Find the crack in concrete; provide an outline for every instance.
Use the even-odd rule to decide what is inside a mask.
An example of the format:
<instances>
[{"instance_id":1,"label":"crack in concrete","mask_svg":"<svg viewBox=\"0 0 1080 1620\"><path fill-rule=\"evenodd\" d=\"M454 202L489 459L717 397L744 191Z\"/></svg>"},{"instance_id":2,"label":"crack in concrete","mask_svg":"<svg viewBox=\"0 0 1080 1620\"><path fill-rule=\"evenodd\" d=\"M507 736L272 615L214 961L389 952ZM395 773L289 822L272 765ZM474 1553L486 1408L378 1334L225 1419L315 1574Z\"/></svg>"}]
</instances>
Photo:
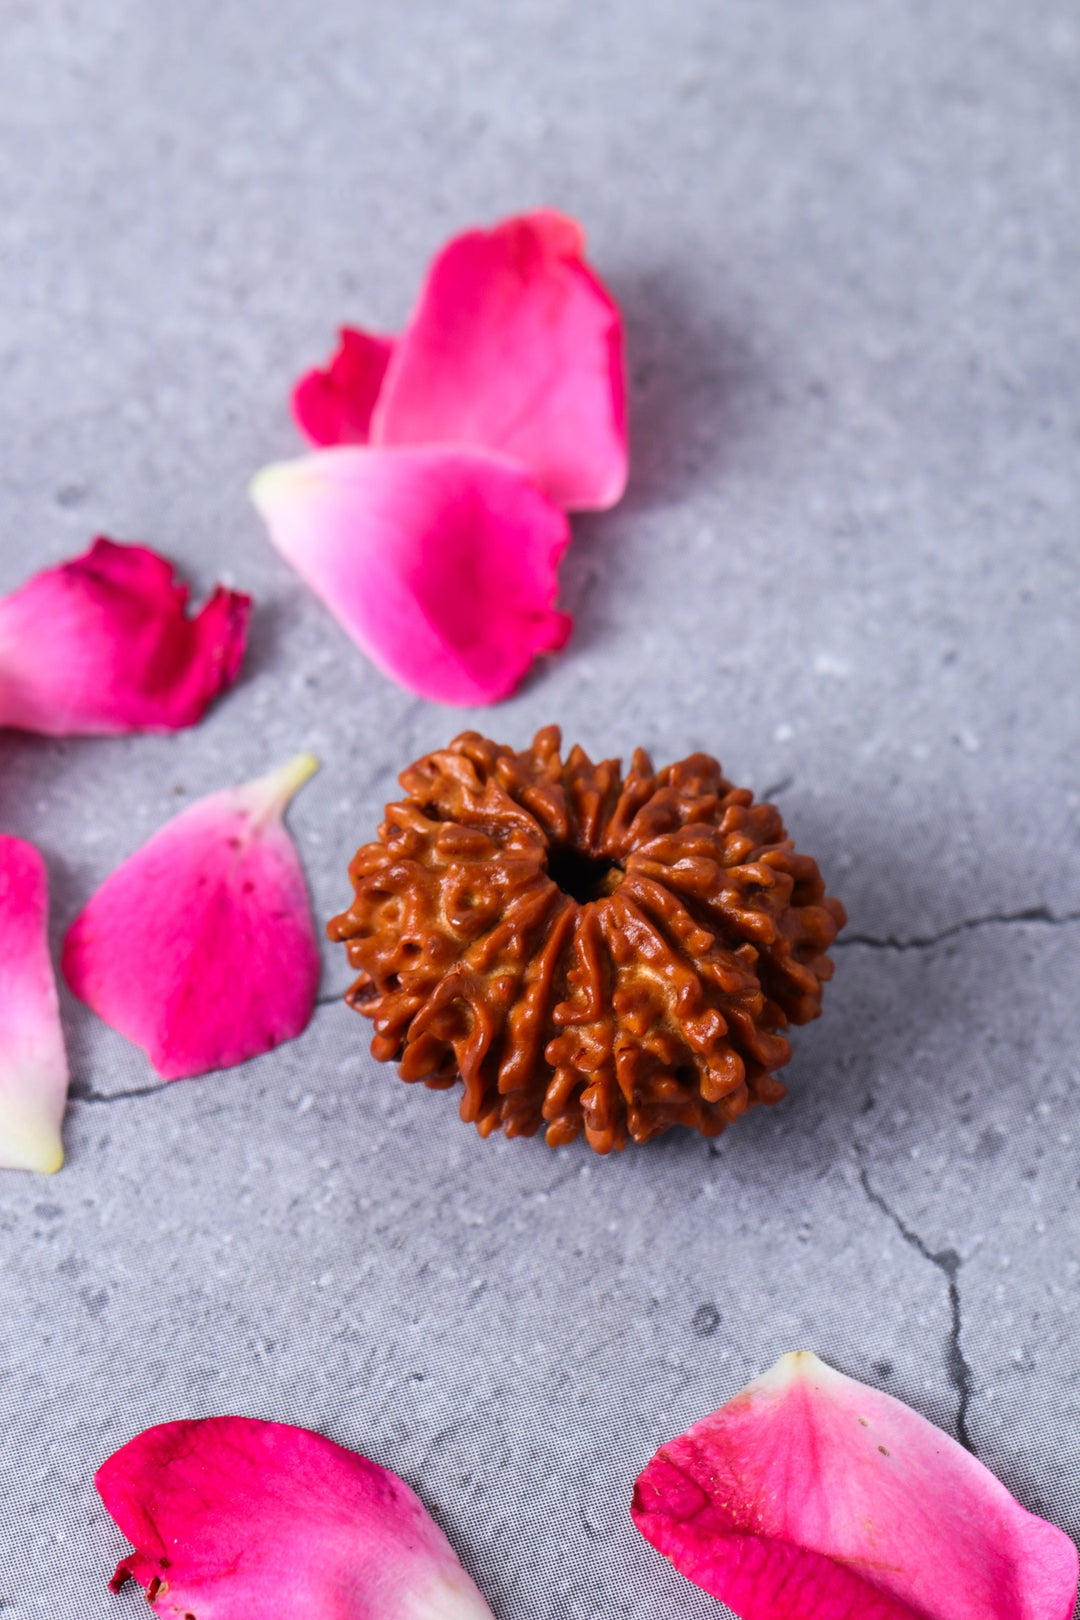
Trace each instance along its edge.
<instances>
[{"instance_id":1,"label":"crack in concrete","mask_svg":"<svg viewBox=\"0 0 1080 1620\"><path fill-rule=\"evenodd\" d=\"M956 1436L959 1441L970 1453L977 1455L968 1427L968 1414L973 1393L973 1377L971 1368L964 1355L961 1341L962 1327L961 1303L958 1278L963 1263L961 1256L952 1248L934 1252L915 1231L908 1226L871 1184L865 1167L859 1166L860 1183L868 1200L892 1222L906 1243L944 1274L947 1281L951 1320L947 1349L946 1363L950 1382L957 1396Z\"/></svg>"},{"instance_id":2,"label":"crack in concrete","mask_svg":"<svg viewBox=\"0 0 1080 1620\"><path fill-rule=\"evenodd\" d=\"M900 951L929 949L952 937L988 926L1002 926L1036 924L1058 927L1080 922L1080 910L1055 915L1047 906L1037 906L1010 913L993 913L963 920L947 927L935 934L904 939L892 935L881 937L849 933L837 939L832 946L833 950L854 946L861 946L873 949Z\"/></svg>"},{"instance_id":3,"label":"crack in concrete","mask_svg":"<svg viewBox=\"0 0 1080 1620\"><path fill-rule=\"evenodd\" d=\"M101 1093L90 1089L69 1091L68 1103L87 1102L97 1104L104 1104L152 1095L165 1091L170 1083L166 1081L145 1087L128 1089L114 1093Z\"/></svg>"},{"instance_id":4,"label":"crack in concrete","mask_svg":"<svg viewBox=\"0 0 1080 1620\"><path fill-rule=\"evenodd\" d=\"M164 1081L144 1087L131 1088L111 1093L102 1093L89 1088L85 1089L70 1088L67 1099L69 1104L81 1103L104 1104L155 1095L168 1090L173 1082ZM313 1009L312 1020L320 1007L343 1001L343 993L316 998ZM226 1071L208 1071L208 1075ZM192 1078L200 1079L205 1077L201 1075Z\"/></svg>"}]
</instances>

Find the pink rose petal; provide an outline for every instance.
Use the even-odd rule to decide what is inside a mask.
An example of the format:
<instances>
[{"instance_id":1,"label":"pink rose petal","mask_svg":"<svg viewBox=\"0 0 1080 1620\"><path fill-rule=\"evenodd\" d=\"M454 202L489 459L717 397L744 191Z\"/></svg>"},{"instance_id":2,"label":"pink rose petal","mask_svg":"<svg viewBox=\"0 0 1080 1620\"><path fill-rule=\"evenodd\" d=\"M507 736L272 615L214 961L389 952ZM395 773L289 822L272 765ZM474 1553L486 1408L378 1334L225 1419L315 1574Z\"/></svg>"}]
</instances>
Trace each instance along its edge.
<instances>
[{"instance_id":1,"label":"pink rose petal","mask_svg":"<svg viewBox=\"0 0 1080 1620\"><path fill-rule=\"evenodd\" d=\"M64 942L62 965L69 987L104 1020L147 1051L153 1067L168 1080L234 1065L299 1035L309 1021L317 988L320 960L302 867L282 819L289 799L318 766L311 755L300 755L286 766L256 781L203 798L165 826L108 878L73 923Z\"/></svg>"},{"instance_id":2,"label":"pink rose petal","mask_svg":"<svg viewBox=\"0 0 1080 1620\"><path fill-rule=\"evenodd\" d=\"M52 735L109 734L143 730L169 731L195 724L215 697L235 679L242 658L251 603L247 596L218 587L194 619L187 616L188 588L175 579L171 563L148 548L98 538L86 554L38 574L0 601L0 724Z\"/></svg>"},{"instance_id":3,"label":"pink rose petal","mask_svg":"<svg viewBox=\"0 0 1080 1620\"><path fill-rule=\"evenodd\" d=\"M237 1416L164 1423L137 1436L106 1460L95 1481L106 1508L137 1550L121 1562L110 1585L117 1592L129 1577L142 1584L155 1614L180 1620L420 1620L491 1620L489 1609L419 1499L398 1477L363 1457L304 1429Z\"/></svg>"},{"instance_id":4,"label":"pink rose petal","mask_svg":"<svg viewBox=\"0 0 1080 1620\"><path fill-rule=\"evenodd\" d=\"M626 389L621 316L613 299L584 260L584 235L578 223L549 209L506 220L489 231L473 229L451 240L432 261L421 295L403 334L397 341L351 329L343 330L340 348L327 367L306 374L293 392L293 410L302 431L316 444L460 444L500 452L521 462L563 509L604 509L619 500L627 479Z\"/></svg>"},{"instance_id":5,"label":"pink rose petal","mask_svg":"<svg viewBox=\"0 0 1080 1620\"><path fill-rule=\"evenodd\" d=\"M14 837L0 835L0 1168L26 1169L50 1173L60 1168L63 1158L60 1132L69 1080L55 981L47 945L47 877L43 858L32 845Z\"/></svg>"},{"instance_id":6,"label":"pink rose petal","mask_svg":"<svg viewBox=\"0 0 1080 1620\"><path fill-rule=\"evenodd\" d=\"M294 389L292 399L293 414L300 428L314 444L321 446L369 442L372 414L394 346L394 339L351 328L342 328L338 349L326 367L314 369L302 377Z\"/></svg>"},{"instance_id":7,"label":"pink rose petal","mask_svg":"<svg viewBox=\"0 0 1080 1620\"><path fill-rule=\"evenodd\" d=\"M462 705L493 702L510 694L536 655L559 648L569 634L571 619L554 609L557 564L569 540L566 517L514 462L480 451L443 448L385 449L342 447L262 470L252 485L252 495L275 544L383 672L428 699Z\"/></svg>"},{"instance_id":8,"label":"pink rose petal","mask_svg":"<svg viewBox=\"0 0 1080 1620\"><path fill-rule=\"evenodd\" d=\"M490 231L472 230L452 240L433 261L416 307L392 357L371 421L371 442L389 444L455 442L500 451L521 461L557 503L567 509L604 509L619 500L627 479L627 446L622 324L617 305L583 259L584 237L579 224L553 211L544 210L505 221Z\"/></svg>"},{"instance_id":9,"label":"pink rose petal","mask_svg":"<svg viewBox=\"0 0 1080 1620\"><path fill-rule=\"evenodd\" d=\"M638 1479L631 1513L638 1528L680 1571L748 1620L1070 1620L1077 1591L1077 1550L1060 1530L1024 1510L990 1472L957 1443L902 1403L839 1374L806 1352L786 1356L722 1408L661 1448Z\"/></svg>"}]
</instances>

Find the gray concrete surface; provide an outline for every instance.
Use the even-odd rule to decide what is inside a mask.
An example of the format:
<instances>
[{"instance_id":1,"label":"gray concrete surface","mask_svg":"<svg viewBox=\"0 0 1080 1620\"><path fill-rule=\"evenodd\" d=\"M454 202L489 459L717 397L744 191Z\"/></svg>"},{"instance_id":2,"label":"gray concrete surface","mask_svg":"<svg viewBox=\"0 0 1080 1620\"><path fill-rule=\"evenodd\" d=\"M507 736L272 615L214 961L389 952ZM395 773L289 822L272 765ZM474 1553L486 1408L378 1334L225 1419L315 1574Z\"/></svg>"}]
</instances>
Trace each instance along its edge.
<instances>
[{"instance_id":1,"label":"gray concrete surface","mask_svg":"<svg viewBox=\"0 0 1080 1620\"><path fill-rule=\"evenodd\" d=\"M723 1400L784 1350L805 1345L963 1434L1022 1501L1080 1534L1080 705L1077 700L1080 24L1068 0L881 0L692 0L673 6L532 0L386 2L6 0L0 56L0 589L104 532L166 550L204 591L221 576L256 595L253 649L243 682L194 732L100 742L0 737L0 827L34 839L50 861L56 940L93 886L179 806L310 746L325 765L291 813L321 917L344 902L346 858L373 827L400 765L472 722L516 743L553 719L595 753L715 751L735 778L774 795L852 914L823 1020L798 1035L789 1100L710 1145L680 1134L616 1160L474 1137L445 1096L406 1089L368 1058L362 1021L329 999L303 1039L243 1069L155 1090L145 1059L68 998L63 1006L75 1075L64 1171L52 1181L0 1173L0 1612L5 1620L137 1616L142 1601L103 1586L124 1545L93 1494L94 1466L141 1426L173 1416L238 1410L312 1425L401 1471L433 1506L501 1620L719 1613L638 1539L626 1515L631 1481L656 1444ZM544 202L578 214L626 313L633 385L633 480L619 510L576 522L563 599L579 620L571 646L495 713L457 713L409 699L370 668L265 542L244 490L254 468L297 449L286 389L346 318L392 327L406 312L427 255L456 228ZM347 979L328 949L324 996Z\"/></svg>"}]
</instances>

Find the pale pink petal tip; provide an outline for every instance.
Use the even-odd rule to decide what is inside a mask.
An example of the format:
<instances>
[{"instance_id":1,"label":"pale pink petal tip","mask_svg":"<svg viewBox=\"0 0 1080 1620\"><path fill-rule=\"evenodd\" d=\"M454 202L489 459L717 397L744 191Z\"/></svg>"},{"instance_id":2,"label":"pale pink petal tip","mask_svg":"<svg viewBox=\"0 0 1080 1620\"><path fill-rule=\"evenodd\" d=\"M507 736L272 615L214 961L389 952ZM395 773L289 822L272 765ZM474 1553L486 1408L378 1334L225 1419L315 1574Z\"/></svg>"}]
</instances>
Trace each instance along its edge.
<instances>
[{"instance_id":1,"label":"pale pink petal tip","mask_svg":"<svg viewBox=\"0 0 1080 1620\"><path fill-rule=\"evenodd\" d=\"M342 447L262 470L252 484L252 498L267 524L272 542L332 611L353 638L386 674L425 698L456 705L487 704L510 695L536 655L561 647L572 622L555 608L558 563L570 537L565 515L516 462L482 451L441 447L390 449Z\"/></svg>"},{"instance_id":2,"label":"pale pink petal tip","mask_svg":"<svg viewBox=\"0 0 1080 1620\"><path fill-rule=\"evenodd\" d=\"M239 1416L164 1423L135 1437L103 1463L94 1480L106 1508L136 1550L120 1563L109 1586L117 1592L129 1577L141 1584L154 1611L161 1617L205 1616L207 1620L252 1620L287 1615L289 1620L491 1620L490 1611L441 1532L411 1489L394 1474L308 1430Z\"/></svg>"},{"instance_id":3,"label":"pale pink petal tip","mask_svg":"<svg viewBox=\"0 0 1080 1620\"><path fill-rule=\"evenodd\" d=\"M835 1372L808 1351L785 1356L726 1405L660 1449L637 1480L631 1512L638 1529L678 1570L731 1607L742 1620L1071 1620L1077 1591L1077 1548L1060 1530L1023 1509L988 1470L956 1442L902 1403Z\"/></svg>"},{"instance_id":4,"label":"pale pink petal tip","mask_svg":"<svg viewBox=\"0 0 1080 1620\"><path fill-rule=\"evenodd\" d=\"M62 967L71 990L112 1026L147 1051L154 1069L168 1080L233 1066L300 1034L312 1015L319 974L319 953L301 861L281 818L290 798L318 766L312 755L303 753L277 771L245 785L203 798L169 823L107 879L73 923L64 942Z\"/></svg>"},{"instance_id":5,"label":"pale pink petal tip","mask_svg":"<svg viewBox=\"0 0 1080 1620\"><path fill-rule=\"evenodd\" d=\"M47 944L47 877L43 859L32 845L14 837L0 835L0 1167L52 1173L64 1162L60 1130L66 1102L69 1075L59 1013L57 991Z\"/></svg>"},{"instance_id":6,"label":"pale pink petal tip","mask_svg":"<svg viewBox=\"0 0 1080 1620\"><path fill-rule=\"evenodd\" d=\"M394 339L351 328L342 328L338 349L325 367L314 369L303 376L293 389L292 408L298 426L313 444L320 446L367 442L370 435L371 418L394 346Z\"/></svg>"},{"instance_id":7,"label":"pale pink petal tip","mask_svg":"<svg viewBox=\"0 0 1080 1620\"><path fill-rule=\"evenodd\" d=\"M150 549L98 538L86 554L38 574L0 601L0 725L54 735L113 734L140 730L171 731L196 724L212 700L236 679L244 651L251 599L219 585L195 617L188 616L188 587L175 578L171 563Z\"/></svg>"}]
</instances>

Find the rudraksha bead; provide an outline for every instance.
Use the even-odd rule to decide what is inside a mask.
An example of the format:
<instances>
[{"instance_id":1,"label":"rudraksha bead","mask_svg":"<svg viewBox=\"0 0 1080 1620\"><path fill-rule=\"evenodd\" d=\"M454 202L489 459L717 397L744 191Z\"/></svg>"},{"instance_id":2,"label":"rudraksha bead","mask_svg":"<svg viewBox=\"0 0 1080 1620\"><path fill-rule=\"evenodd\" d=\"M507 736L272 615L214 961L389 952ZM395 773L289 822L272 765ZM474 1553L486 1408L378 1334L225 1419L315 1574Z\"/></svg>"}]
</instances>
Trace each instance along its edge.
<instances>
[{"instance_id":1,"label":"rudraksha bead","mask_svg":"<svg viewBox=\"0 0 1080 1620\"><path fill-rule=\"evenodd\" d=\"M828 897L815 860L795 852L777 808L726 781L716 760L699 753L657 772L641 749L624 778L618 760L593 764L578 746L562 761L559 729L549 726L520 754L469 731L401 773L405 799L387 806L385 822L350 864L355 900L328 928L359 974L346 999L374 1022L373 1055L398 1062L401 1078L441 1089L463 1085L460 1113L485 1136L500 1126L510 1137L544 1131L554 1147L583 1134L600 1154L651 1138L677 1123L714 1137L753 1104L776 1102L786 1091L774 1074L791 1056L782 1029L816 1018L832 964L825 953L846 918L840 901Z\"/></svg>"}]
</instances>

